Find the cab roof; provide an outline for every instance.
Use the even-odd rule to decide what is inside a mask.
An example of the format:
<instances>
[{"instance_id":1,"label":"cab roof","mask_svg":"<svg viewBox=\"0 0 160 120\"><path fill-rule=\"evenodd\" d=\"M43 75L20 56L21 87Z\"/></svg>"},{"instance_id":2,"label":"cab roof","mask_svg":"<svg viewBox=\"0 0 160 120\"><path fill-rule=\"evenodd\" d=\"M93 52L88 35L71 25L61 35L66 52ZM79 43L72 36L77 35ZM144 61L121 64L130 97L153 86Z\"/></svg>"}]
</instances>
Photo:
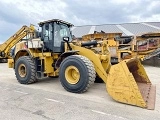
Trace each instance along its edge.
<instances>
[{"instance_id":1,"label":"cab roof","mask_svg":"<svg viewBox=\"0 0 160 120\"><path fill-rule=\"evenodd\" d=\"M74 25L65 21L57 19L53 19L49 20L38 23L40 25L42 25L46 23L54 22L58 22L66 24L70 26L74 26Z\"/></svg>"}]
</instances>

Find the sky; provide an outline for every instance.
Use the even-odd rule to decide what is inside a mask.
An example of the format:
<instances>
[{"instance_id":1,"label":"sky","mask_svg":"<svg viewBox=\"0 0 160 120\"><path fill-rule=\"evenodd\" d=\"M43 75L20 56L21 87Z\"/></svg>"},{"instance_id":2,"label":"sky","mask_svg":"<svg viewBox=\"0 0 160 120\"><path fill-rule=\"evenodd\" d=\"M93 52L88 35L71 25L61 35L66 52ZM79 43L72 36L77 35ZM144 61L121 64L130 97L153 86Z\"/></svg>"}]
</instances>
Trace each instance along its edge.
<instances>
[{"instance_id":1,"label":"sky","mask_svg":"<svg viewBox=\"0 0 160 120\"><path fill-rule=\"evenodd\" d=\"M45 20L56 19L61 19L71 23L75 25L75 26L88 25L109 24L113 24L143 22L160 22L160 10L159 8L160 4L160 0L0 0L0 43L4 42L18 30L24 25L30 26L28 25L32 24L37 25L37 22L38 23Z\"/></svg>"}]
</instances>

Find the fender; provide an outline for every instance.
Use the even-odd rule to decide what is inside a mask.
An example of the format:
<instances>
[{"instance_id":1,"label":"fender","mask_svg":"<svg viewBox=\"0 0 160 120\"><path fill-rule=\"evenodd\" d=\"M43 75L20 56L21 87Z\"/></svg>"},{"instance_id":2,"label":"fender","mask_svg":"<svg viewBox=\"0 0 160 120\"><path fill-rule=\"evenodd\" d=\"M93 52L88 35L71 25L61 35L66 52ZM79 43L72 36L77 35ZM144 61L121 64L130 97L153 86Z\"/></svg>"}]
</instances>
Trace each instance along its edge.
<instances>
[{"instance_id":1,"label":"fender","mask_svg":"<svg viewBox=\"0 0 160 120\"><path fill-rule=\"evenodd\" d=\"M76 53L80 51L76 50L74 51L69 51L65 52L62 54L60 56L56 62L55 63L55 68L58 69L59 68L61 63L63 60L64 59L69 56L72 55L78 54Z\"/></svg>"},{"instance_id":2,"label":"fender","mask_svg":"<svg viewBox=\"0 0 160 120\"><path fill-rule=\"evenodd\" d=\"M32 56L29 50L27 49L21 49L23 50L20 50L13 56L14 64L20 57L25 56L30 56L31 57ZM15 67L15 66L14 65L14 67Z\"/></svg>"}]
</instances>

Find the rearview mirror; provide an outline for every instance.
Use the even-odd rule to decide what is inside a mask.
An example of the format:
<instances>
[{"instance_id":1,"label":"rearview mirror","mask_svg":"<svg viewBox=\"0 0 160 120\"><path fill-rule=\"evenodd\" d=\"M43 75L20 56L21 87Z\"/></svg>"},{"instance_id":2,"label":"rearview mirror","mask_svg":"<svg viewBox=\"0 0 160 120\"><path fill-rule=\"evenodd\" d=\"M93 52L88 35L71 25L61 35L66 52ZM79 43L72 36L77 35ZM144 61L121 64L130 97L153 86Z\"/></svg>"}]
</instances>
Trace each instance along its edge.
<instances>
[{"instance_id":1,"label":"rearview mirror","mask_svg":"<svg viewBox=\"0 0 160 120\"><path fill-rule=\"evenodd\" d=\"M63 37L63 41L66 42L69 49L69 50L73 50L72 49L69 43L69 37Z\"/></svg>"},{"instance_id":2,"label":"rearview mirror","mask_svg":"<svg viewBox=\"0 0 160 120\"><path fill-rule=\"evenodd\" d=\"M69 41L69 37L63 37L63 41L68 42Z\"/></svg>"}]
</instances>

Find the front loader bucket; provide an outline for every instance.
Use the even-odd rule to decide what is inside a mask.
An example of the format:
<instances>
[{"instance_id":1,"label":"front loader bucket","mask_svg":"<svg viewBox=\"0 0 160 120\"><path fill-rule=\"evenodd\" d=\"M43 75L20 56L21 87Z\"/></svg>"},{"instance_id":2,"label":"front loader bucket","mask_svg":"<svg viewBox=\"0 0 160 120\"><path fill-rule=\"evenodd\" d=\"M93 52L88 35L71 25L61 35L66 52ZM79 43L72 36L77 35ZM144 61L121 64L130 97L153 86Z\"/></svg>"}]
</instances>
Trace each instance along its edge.
<instances>
[{"instance_id":1,"label":"front loader bucket","mask_svg":"<svg viewBox=\"0 0 160 120\"><path fill-rule=\"evenodd\" d=\"M155 105L155 98L156 90L155 86L152 85L145 71L143 66L139 60L140 59L132 59L124 61L123 61L118 64L112 66L110 70L106 86L108 92L113 99L120 102L137 106L144 108L150 109L154 109Z\"/></svg>"}]
</instances>

